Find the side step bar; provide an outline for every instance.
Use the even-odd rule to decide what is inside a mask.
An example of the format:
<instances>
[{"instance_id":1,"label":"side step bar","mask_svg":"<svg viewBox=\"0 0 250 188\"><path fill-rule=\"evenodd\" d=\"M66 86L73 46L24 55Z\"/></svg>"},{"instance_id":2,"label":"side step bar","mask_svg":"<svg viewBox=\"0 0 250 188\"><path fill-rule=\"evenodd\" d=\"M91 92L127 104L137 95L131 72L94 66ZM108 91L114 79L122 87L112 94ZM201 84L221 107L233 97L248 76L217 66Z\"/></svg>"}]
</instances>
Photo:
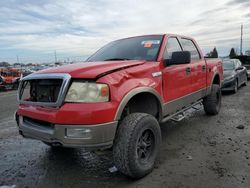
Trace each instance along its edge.
<instances>
[{"instance_id":1,"label":"side step bar","mask_svg":"<svg viewBox=\"0 0 250 188\"><path fill-rule=\"evenodd\" d=\"M185 114L183 113L179 113L181 114L178 114L171 118L170 120L177 122L181 121L185 118Z\"/></svg>"},{"instance_id":2,"label":"side step bar","mask_svg":"<svg viewBox=\"0 0 250 188\"><path fill-rule=\"evenodd\" d=\"M199 108L194 107L197 105L202 105L202 100L200 100L187 107L180 110L173 114L167 116L162 119L161 123L163 123L169 120L172 120L178 122L184 119L185 117L185 112L190 109L193 108L195 110L199 110Z\"/></svg>"}]
</instances>

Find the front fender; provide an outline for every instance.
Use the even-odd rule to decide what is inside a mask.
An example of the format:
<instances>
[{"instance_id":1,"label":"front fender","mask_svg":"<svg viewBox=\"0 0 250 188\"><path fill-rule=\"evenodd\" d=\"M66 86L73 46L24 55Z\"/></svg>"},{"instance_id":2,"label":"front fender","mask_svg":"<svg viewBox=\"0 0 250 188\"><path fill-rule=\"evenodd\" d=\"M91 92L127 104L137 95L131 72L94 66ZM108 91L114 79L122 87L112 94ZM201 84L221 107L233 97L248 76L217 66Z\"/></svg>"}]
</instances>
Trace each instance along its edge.
<instances>
[{"instance_id":1,"label":"front fender","mask_svg":"<svg viewBox=\"0 0 250 188\"><path fill-rule=\"evenodd\" d=\"M159 67L158 62L149 62L139 66L133 67L115 72L105 76L97 80L97 82L106 83L110 86L110 100L117 104L116 114L115 119L119 119L122 112L128 101L134 96L139 93L144 92L148 92L154 95L159 101L162 105L162 98L161 100L162 92L162 77L153 77L152 73L159 71Z\"/></svg>"},{"instance_id":2,"label":"front fender","mask_svg":"<svg viewBox=\"0 0 250 188\"><path fill-rule=\"evenodd\" d=\"M157 91L152 88L148 87L140 87L132 90L124 96L121 102L120 103L118 108L116 112L115 119L113 120L117 121L119 120L126 105L127 105L131 98L132 98L136 95L140 93L149 93L155 96L157 99L160 105L159 110L160 114L160 118L163 111L163 101L161 97Z\"/></svg>"}]
</instances>

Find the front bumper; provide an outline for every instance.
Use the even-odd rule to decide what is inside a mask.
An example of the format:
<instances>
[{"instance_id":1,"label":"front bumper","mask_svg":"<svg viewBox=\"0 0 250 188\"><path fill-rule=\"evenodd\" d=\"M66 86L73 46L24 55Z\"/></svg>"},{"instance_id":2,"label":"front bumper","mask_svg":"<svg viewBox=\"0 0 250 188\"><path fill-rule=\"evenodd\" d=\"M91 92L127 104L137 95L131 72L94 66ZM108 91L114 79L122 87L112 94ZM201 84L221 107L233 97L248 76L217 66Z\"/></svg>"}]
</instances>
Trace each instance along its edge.
<instances>
[{"instance_id":1,"label":"front bumper","mask_svg":"<svg viewBox=\"0 0 250 188\"><path fill-rule=\"evenodd\" d=\"M103 149L111 147L113 143L118 122L117 121L102 124L88 125L72 125L50 124L53 126L48 126L46 122L43 124L40 120L38 124L37 122L26 120L26 118L22 116L15 117L16 118L20 134L25 137L40 140L49 143L53 145L58 145L66 147L73 147L71 148L79 147L83 147L87 149ZM74 138L67 135L67 129L82 129L82 128L90 130L89 136L84 138L85 137L79 138L81 137Z\"/></svg>"},{"instance_id":2,"label":"front bumper","mask_svg":"<svg viewBox=\"0 0 250 188\"><path fill-rule=\"evenodd\" d=\"M232 79L228 80L224 80L221 90L224 91L229 91L234 90L235 86L235 79Z\"/></svg>"}]
</instances>

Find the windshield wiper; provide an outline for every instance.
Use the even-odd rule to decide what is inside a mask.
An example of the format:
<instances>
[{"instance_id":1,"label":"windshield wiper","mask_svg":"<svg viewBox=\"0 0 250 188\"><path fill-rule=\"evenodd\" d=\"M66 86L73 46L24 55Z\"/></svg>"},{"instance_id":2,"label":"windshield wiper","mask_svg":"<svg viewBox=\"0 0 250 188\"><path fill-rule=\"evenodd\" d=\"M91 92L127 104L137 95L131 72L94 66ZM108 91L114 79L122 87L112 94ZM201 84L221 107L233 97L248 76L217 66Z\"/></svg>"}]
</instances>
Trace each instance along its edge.
<instances>
[{"instance_id":1,"label":"windshield wiper","mask_svg":"<svg viewBox=\"0 0 250 188\"><path fill-rule=\"evenodd\" d=\"M131 60L127 58L109 58L111 59L106 59L103 61L113 61L126 60Z\"/></svg>"}]
</instances>

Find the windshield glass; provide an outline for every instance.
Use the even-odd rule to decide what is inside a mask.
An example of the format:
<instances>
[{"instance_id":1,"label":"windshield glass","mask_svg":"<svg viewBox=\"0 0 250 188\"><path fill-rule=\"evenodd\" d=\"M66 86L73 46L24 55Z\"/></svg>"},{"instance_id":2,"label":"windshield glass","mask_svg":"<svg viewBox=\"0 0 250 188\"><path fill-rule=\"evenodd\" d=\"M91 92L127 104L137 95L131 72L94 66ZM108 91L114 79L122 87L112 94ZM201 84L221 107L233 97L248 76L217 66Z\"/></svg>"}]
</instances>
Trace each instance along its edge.
<instances>
[{"instance_id":1,"label":"windshield glass","mask_svg":"<svg viewBox=\"0 0 250 188\"><path fill-rule=\"evenodd\" d=\"M105 46L99 50L88 59L87 61L106 61L127 60L139 60L156 61L158 53L163 38L162 34L157 36L142 36L124 39L118 40L110 43Z\"/></svg>"},{"instance_id":2,"label":"windshield glass","mask_svg":"<svg viewBox=\"0 0 250 188\"><path fill-rule=\"evenodd\" d=\"M231 61L225 61L223 64L223 69L226 70L234 70L235 66L234 68L234 63Z\"/></svg>"}]
</instances>

